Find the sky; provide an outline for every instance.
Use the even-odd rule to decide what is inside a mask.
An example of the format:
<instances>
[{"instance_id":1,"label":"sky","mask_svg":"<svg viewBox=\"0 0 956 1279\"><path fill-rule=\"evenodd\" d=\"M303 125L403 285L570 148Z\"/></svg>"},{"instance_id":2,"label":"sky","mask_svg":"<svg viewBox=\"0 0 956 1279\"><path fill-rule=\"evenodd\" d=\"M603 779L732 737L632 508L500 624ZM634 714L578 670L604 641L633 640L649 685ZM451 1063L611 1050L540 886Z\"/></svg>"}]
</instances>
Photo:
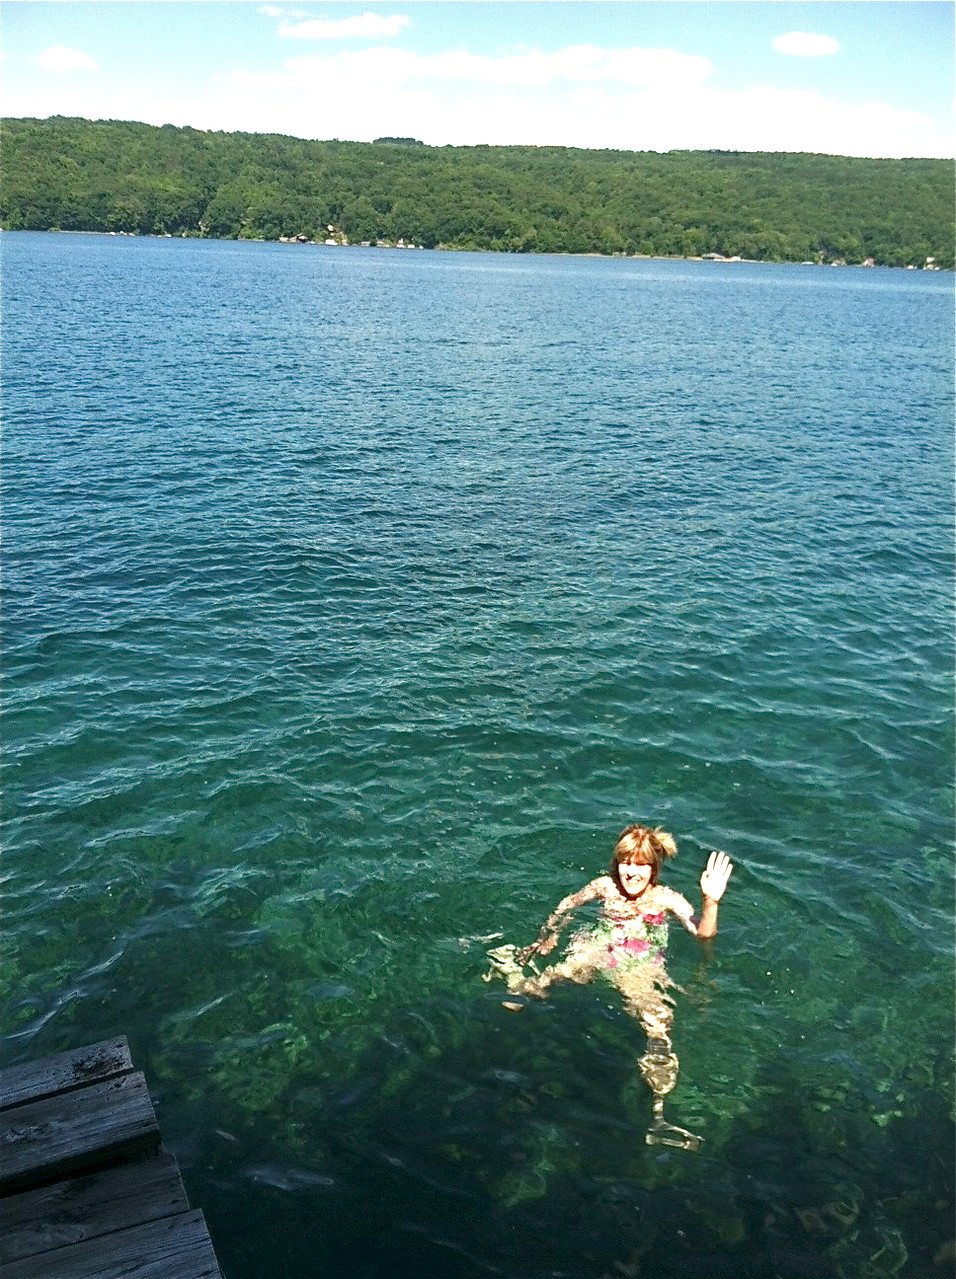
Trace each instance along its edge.
<instances>
[{"instance_id":1,"label":"sky","mask_svg":"<svg viewBox=\"0 0 956 1279\"><path fill-rule=\"evenodd\" d=\"M0 10L2 92L0 110L5 116L110 118L227 131L274 132L308 138L370 141L379 136L413 137L431 145L522 144L661 151L691 149L802 151L872 157L953 157L954 150L954 5L940 0L509 0L400 0L393 3L264 3L260 0L3 0Z\"/></svg>"}]
</instances>

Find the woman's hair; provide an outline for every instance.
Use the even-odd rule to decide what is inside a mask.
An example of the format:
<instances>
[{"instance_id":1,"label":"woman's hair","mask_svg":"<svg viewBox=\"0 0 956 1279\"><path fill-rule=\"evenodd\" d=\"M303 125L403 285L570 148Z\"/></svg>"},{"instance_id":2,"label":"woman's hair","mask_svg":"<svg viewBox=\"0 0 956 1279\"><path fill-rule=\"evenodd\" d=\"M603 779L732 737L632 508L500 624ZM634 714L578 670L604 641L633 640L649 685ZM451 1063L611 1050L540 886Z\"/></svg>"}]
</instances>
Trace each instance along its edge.
<instances>
[{"instance_id":1,"label":"woman's hair","mask_svg":"<svg viewBox=\"0 0 956 1279\"><path fill-rule=\"evenodd\" d=\"M619 888L621 887L618 869L620 864L649 865L652 869L651 884L657 884L663 862L677 853L677 844L668 832L633 823L622 832L614 848L609 872Z\"/></svg>"}]
</instances>

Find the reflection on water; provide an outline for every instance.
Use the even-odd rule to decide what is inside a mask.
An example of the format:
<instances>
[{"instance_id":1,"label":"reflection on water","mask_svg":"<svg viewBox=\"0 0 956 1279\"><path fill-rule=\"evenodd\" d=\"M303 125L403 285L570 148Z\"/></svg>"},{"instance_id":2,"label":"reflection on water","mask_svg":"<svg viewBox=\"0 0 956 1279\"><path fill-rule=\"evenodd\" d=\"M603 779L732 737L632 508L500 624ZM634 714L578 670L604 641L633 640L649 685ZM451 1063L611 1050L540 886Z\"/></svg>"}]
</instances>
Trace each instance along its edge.
<instances>
[{"instance_id":1,"label":"reflection on water","mask_svg":"<svg viewBox=\"0 0 956 1279\"><path fill-rule=\"evenodd\" d=\"M18 234L4 235L7 590L5 929L0 959L6 1062L126 1032L230 1279L317 1274L594 1279L606 1275L936 1279L952 1265L951 280L939 274L437 255ZM689 898L709 848L727 848L737 865L711 962L679 927L668 943L681 1071L667 1111L704 1141L696 1152L644 1143L654 1103L636 1068L643 1037L609 985L563 982L515 1016L481 977L493 942L533 936L542 908L605 862L607 836L639 811L685 834L666 882Z\"/></svg>"}]
</instances>

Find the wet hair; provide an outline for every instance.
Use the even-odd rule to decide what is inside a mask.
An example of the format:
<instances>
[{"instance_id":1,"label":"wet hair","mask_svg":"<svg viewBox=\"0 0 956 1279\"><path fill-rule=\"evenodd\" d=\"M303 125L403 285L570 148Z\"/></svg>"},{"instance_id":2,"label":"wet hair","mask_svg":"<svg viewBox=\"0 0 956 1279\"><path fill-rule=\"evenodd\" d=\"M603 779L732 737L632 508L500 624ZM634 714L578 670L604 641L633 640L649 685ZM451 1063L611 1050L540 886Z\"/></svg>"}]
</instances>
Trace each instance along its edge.
<instances>
[{"instance_id":1,"label":"wet hair","mask_svg":"<svg viewBox=\"0 0 956 1279\"><path fill-rule=\"evenodd\" d=\"M659 828L652 828L636 823L627 827L621 834L614 848L609 872L619 889L623 892L618 869L621 864L649 865L652 869L651 883L657 885L662 865L665 860L676 855L678 845L669 833Z\"/></svg>"}]
</instances>

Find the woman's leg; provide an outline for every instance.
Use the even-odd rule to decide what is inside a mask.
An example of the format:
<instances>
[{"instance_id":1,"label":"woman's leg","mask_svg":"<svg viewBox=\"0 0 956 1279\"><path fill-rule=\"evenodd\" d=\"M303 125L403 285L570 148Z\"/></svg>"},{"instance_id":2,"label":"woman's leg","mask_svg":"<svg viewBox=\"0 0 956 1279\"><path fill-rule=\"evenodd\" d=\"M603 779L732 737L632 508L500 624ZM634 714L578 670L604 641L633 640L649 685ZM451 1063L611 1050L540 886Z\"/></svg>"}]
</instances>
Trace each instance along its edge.
<instances>
[{"instance_id":1,"label":"woman's leg","mask_svg":"<svg viewBox=\"0 0 956 1279\"><path fill-rule=\"evenodd\" d=\"M695 1150L701 1139L689 1132L666 1122L663 1117L664 1099L676 1086L680 1063L672 1047L673 1001L662 984L667 981L666 974L647 966L620 973L614 980L624 998L626 1011L640 1021L647 1037L646 1052L637 1060L641 1075L653 1095L653 1122L646 1136L647 1144L664 1144Z\"/></svg>"},{"instance_id":2,"label":"woman's leg","mask_svg":"<svg viewBox=\"0 0 956 1279\"><path fill-rule=\"evenodd\" d=\"M572 952L564 961L544 969L539 975L523 979L514 985L509 982L509 990L513 993L525 994L541 998L545 997L550 986L556 981L569 980L578 984L586 984L592 980L597 970L594 958L585 954L576 954Z\"/></svg>"},{"instance_id":3,"label":"woman's leg","mask_svg":"<svg viewBox=\"0 0 956 1279\"><path fill-rule=\"evenodd\" d=\"M678 1059L672 1050L671 1033L673 1018L673 1001L661 986L666 977L658 970L644 965L613 974L614 982L623 996L626 1011L640 1022L647 1037L647 1052L638 1060L641 1074L655 1096L655 1104L675 1087L679 1065Z\"/></svg>"},{"instance_id":4,"label":"woman's leg","mask_svg":"<svg viewBox=\"0 0 956 1279\"><path fill-rule=\"evenodd\" d=\"M515 947L510 945L500 947L488 952L492 962L492 969L483 979L490 981L497 977L504 979L510 993L544 998L554 981L569 980L579 984L585 984L592 980L597 970L601 953L589 946L573 946L564 961L546 968L541 973L528 977L514 958Z\"/></svg>"}]
</instances>

